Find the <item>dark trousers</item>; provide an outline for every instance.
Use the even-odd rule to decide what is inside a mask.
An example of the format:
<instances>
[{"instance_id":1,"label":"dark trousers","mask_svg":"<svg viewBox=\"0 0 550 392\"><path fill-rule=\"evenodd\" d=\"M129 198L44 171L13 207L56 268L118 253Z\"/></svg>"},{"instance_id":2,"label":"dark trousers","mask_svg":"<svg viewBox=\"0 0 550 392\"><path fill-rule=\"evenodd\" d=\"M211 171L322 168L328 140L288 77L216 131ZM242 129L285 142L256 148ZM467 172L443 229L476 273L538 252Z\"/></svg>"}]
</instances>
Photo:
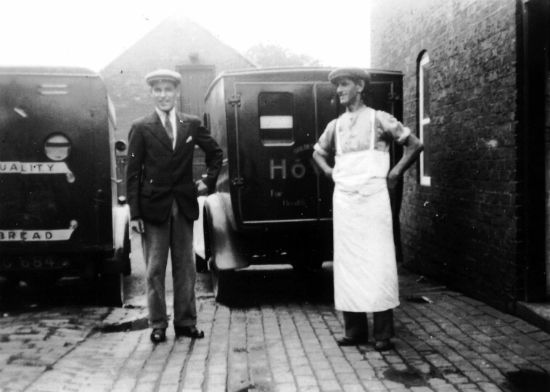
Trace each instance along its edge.
<instances>
[{"instance_id":1,"label":"dark trousers","mask_svg":"<svg viewBox=\"0 0 550 392\"><path fill-rule=\"evenodd\" d=\"M165 281L168 256L170 251L172 266L172 273L174 297L173 302L174 314L173 323L175 327L195 326L197 317L196 310L195 287L196 273L193 246L193 222L188 220L178 212L178 207L174 201L170 217L167 221L161 224L154 224L145 222L145 231L142 235L142 241L144 256L146 264L147 292L147 298L149 314L149 323L152 328L167 328L168 322L165 295Z\"/></svg>"},{"instance_id":2,"label":"dark trousers","mask_svg":"<svg viewBox=\"0 0 550 392\"><path fill-rule=\"evenodd\" d=\"M344 311L343 315L345 331L345 335L347 338L368 341L368 327L367 314L363 312L350 312ZM375 341L389 339L394 336L393 309L380 312L373 312L373 336Z\"/></svg>"}]
</instances>

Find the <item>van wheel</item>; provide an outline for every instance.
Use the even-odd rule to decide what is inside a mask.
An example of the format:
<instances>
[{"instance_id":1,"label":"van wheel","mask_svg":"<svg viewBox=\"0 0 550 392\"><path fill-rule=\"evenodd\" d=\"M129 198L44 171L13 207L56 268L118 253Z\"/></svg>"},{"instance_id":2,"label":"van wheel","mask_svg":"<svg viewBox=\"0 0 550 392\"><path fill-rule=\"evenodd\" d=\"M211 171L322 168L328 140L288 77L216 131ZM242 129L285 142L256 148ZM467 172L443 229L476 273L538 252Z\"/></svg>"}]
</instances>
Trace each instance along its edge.
<instances>
[{"instance_id":1,"label":"van wheel","mask_svg":"<svg viewBox=\"0 0 550 392\"><path fill-rule=\"evenodd\" d=\"M209 243L208 246L205 246L205 255L208 261L204 263L206 263L210 272L210 278L212 282L212 291L214 295L214 299L218 302L227 304L231 299L231 286L230 288L231 275L230 277L232 271L221 271L216 267L216 263L213 256L214 255L212 247L213 243Z\"/></svg>"},{"instance_id":2,"label":"van wheel","mask_svg":"<svg viewBox=\"0 0 550 392\"><path fill-rule=\"evenodd\" d=\"M205 263L210 271L213 295L214 294L215 301L227 304L231 301L232 297L230 284L232 276L231 277L233 271L222 271L218 269L215 262L216 252L216 246L210 220L208 215L205 211L205 216L203 228L204 230L205 262Z\"/></svg>"},{"instance_id":3,"label":"van wheel","mask_svg":"<svg viewBox=\"0 0 550 392\"><path fill-rule=\"evenodd\" d=\"M315 250L304 248L295 251L292 254L293 259L291 264L292 264L294 270L300 273L304 273L320 271L322 268L323 261L321 255Z\"/></svg>"},{"instance_id":4,"label":"van wheel","mask_svg":"<svg viewBox=\"0 0 550 392\"><path fill-rule=\"evenodd\" d=\"M295 262L291 264L294 270L299 273L311 273L318 272L322 270L322 261L316 261L314 262Z\"/></svg>"},{"instance_id":5,"label":"van wheel","mask_svg":"<svg viewBox=\"0 0 550 392\"><path fill-rule=\"evenodd\" d=\"M217 268L213 262L210 267L212 286L214 297L217 302L229 305L231 304L234 298L233 287L232 283L235 277L234 278L235 271L230 270L228 271L222 271Z\"/></svg>"},{"instance_id":6,"label":"van wheel","mask_svg":"<svg viewBox=\"0 0 550 392\"><path fill-rule=\"evenodd\" d=\"M123 273L125 277L131 275L132 268L131 267L131 261L130 257L131 249L131 242L129 232L129 226L127 225L125 230L124 239L123 253L122 258L124 265L124 269Z\"/></svg>"},{"instance_id":7,"label":"van wheel","mask_svg":"<svg viewBox=\"0 0 550 392\"><path fill-rule=\"evenodd\" d=\"M0 304L14 302L20 296L18 292L19 286L19 279L13 278L4 278L0 277Z\"/></svg>"},{"instance_id":8,"label":"van wheel","mask_svg":"<svg viewBox=\"0 0 550 392\"><path fill-rule=\"evenodd\" d=\"M207 261L197 254L195 254L195 258L196 270L197 272L202 273L207 272L208 268L207 263Z\"/></svg>"},{"instance_id":9,"label":"van wheel","mask_svg":"<svg viewBox=\"0 0 550 392\"><path fill-rule=\"evenodd\" d=\"M122 273L118 274L103 274L99 277L98 288L98 295L100 304L107 306L119 307L123 305L125 300L124 283L124 278Z\"/></svg>"}]
</instances>

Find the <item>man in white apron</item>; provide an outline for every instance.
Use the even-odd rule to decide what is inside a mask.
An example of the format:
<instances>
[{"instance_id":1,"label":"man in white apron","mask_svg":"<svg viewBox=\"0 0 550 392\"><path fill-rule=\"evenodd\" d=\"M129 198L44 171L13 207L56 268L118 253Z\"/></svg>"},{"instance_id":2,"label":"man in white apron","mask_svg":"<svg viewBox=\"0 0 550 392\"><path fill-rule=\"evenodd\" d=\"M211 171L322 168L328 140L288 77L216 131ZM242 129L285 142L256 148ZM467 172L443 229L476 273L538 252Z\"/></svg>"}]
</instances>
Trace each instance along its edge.
<instances>
[{"instance_id":1,"label":"man in white apron","mask_svg":"<svg viewBox=\"0 0 550 392\"><path fill-rule=\"evenodd\" d=\"M329 73L329 80L337 86L337 94L341 105L346 106L346 111L337 119L330 122L314 148L313 157L326 176L335 182L333 199L334 255L334 296L336 309L343 312L345 335L336 342L342 346L365 344L368 339L366 312L373 312L375 349L381 351L393 348L390 338L394 336L393 325L393 309L399 305L398 282L391 209L388 188L392 189L406 170L416 159L422 150L422 142L391 115L366 106L363 99L370 79L369 74L362 69L342 68ZM392 141L396 141L406 147L400 161L390 170L389 148ZM329 165L330 157L334 157L334 166Z\"/></svg>"}]
</instances>

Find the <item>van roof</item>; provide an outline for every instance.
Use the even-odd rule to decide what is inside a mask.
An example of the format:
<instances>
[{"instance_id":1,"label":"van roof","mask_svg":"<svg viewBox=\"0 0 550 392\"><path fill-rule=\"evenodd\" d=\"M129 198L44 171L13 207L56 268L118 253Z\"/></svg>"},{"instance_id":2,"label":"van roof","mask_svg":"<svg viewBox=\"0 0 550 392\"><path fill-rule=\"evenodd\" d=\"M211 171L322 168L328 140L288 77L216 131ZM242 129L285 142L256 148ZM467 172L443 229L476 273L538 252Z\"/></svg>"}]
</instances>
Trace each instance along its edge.
<instances>
[{"instance_id":1,"label":"van roof","mask_svg":"<svg viewBox=\"0 0 550 392\"><path fill-rule=\"evenodd\" d=\"M72 76L99 77L99 74L86 68L82 67L60 66L0 66L0 75L22 75L45 76Z\"/></svg>"},{"instance_id":2,"label":"van roof","mask_svg":"<svg viewBox=\"0 0 550 392\"><path fill-rule=\"evenodd\" d=\"M269 67L267 68L244 69L225 71L221 72L211 83L205 95L205 100L208 96L213 88L221 79L229 77L235 77L258 76L264 75L267 76L279 75L283 76L286 75L317 74L321 79L321 77L328 82L328 74L337 67ZM369 73L374 74L397 75L403 75L400 71L376 69L372 68L365 68Z\"/></svg>"},{"instance_id":3,"label":"van roof","mask_svg":"<svg viewBox=\"0 0 550 392\"><path fill-rule=\"evenodd\" d=\"M252 68L234 70L224 71L217 76L220 77L234 75L244 75L249 74L253 75L260 74L271 74L278 73L282 74L289 73L326 72L330 72L338 67L307 67L272 67L258 68L250 69ZM384 70L369 68L364 69L373 73L396 74L402 74L398 71L388 70Z\"/></svg>"}]
</instances>

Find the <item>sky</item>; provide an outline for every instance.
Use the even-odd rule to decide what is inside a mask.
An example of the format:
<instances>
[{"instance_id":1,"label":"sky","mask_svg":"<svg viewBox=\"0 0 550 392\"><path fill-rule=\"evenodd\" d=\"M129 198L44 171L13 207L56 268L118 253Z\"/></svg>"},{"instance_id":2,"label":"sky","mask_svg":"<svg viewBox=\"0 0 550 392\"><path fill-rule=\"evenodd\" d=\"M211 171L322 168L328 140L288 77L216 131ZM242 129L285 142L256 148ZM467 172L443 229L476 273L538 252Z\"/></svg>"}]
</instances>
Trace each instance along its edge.
<instances>
[{"instance_id":1,"label":"sky","mask_svg":"<svg viewBox=\"0 0 550 392\"><path fill-rule=\"evenodd\" d=\"M208 30L223 42L243 53L254 44L276 44L298 54L306 54L327 66L353 66L368 67L370 63L370 44L368 0L210 0L0 0L0 65L77 65L99 71L171 14L179 13L193 20Z\"/></svg>"}]
</instances>

